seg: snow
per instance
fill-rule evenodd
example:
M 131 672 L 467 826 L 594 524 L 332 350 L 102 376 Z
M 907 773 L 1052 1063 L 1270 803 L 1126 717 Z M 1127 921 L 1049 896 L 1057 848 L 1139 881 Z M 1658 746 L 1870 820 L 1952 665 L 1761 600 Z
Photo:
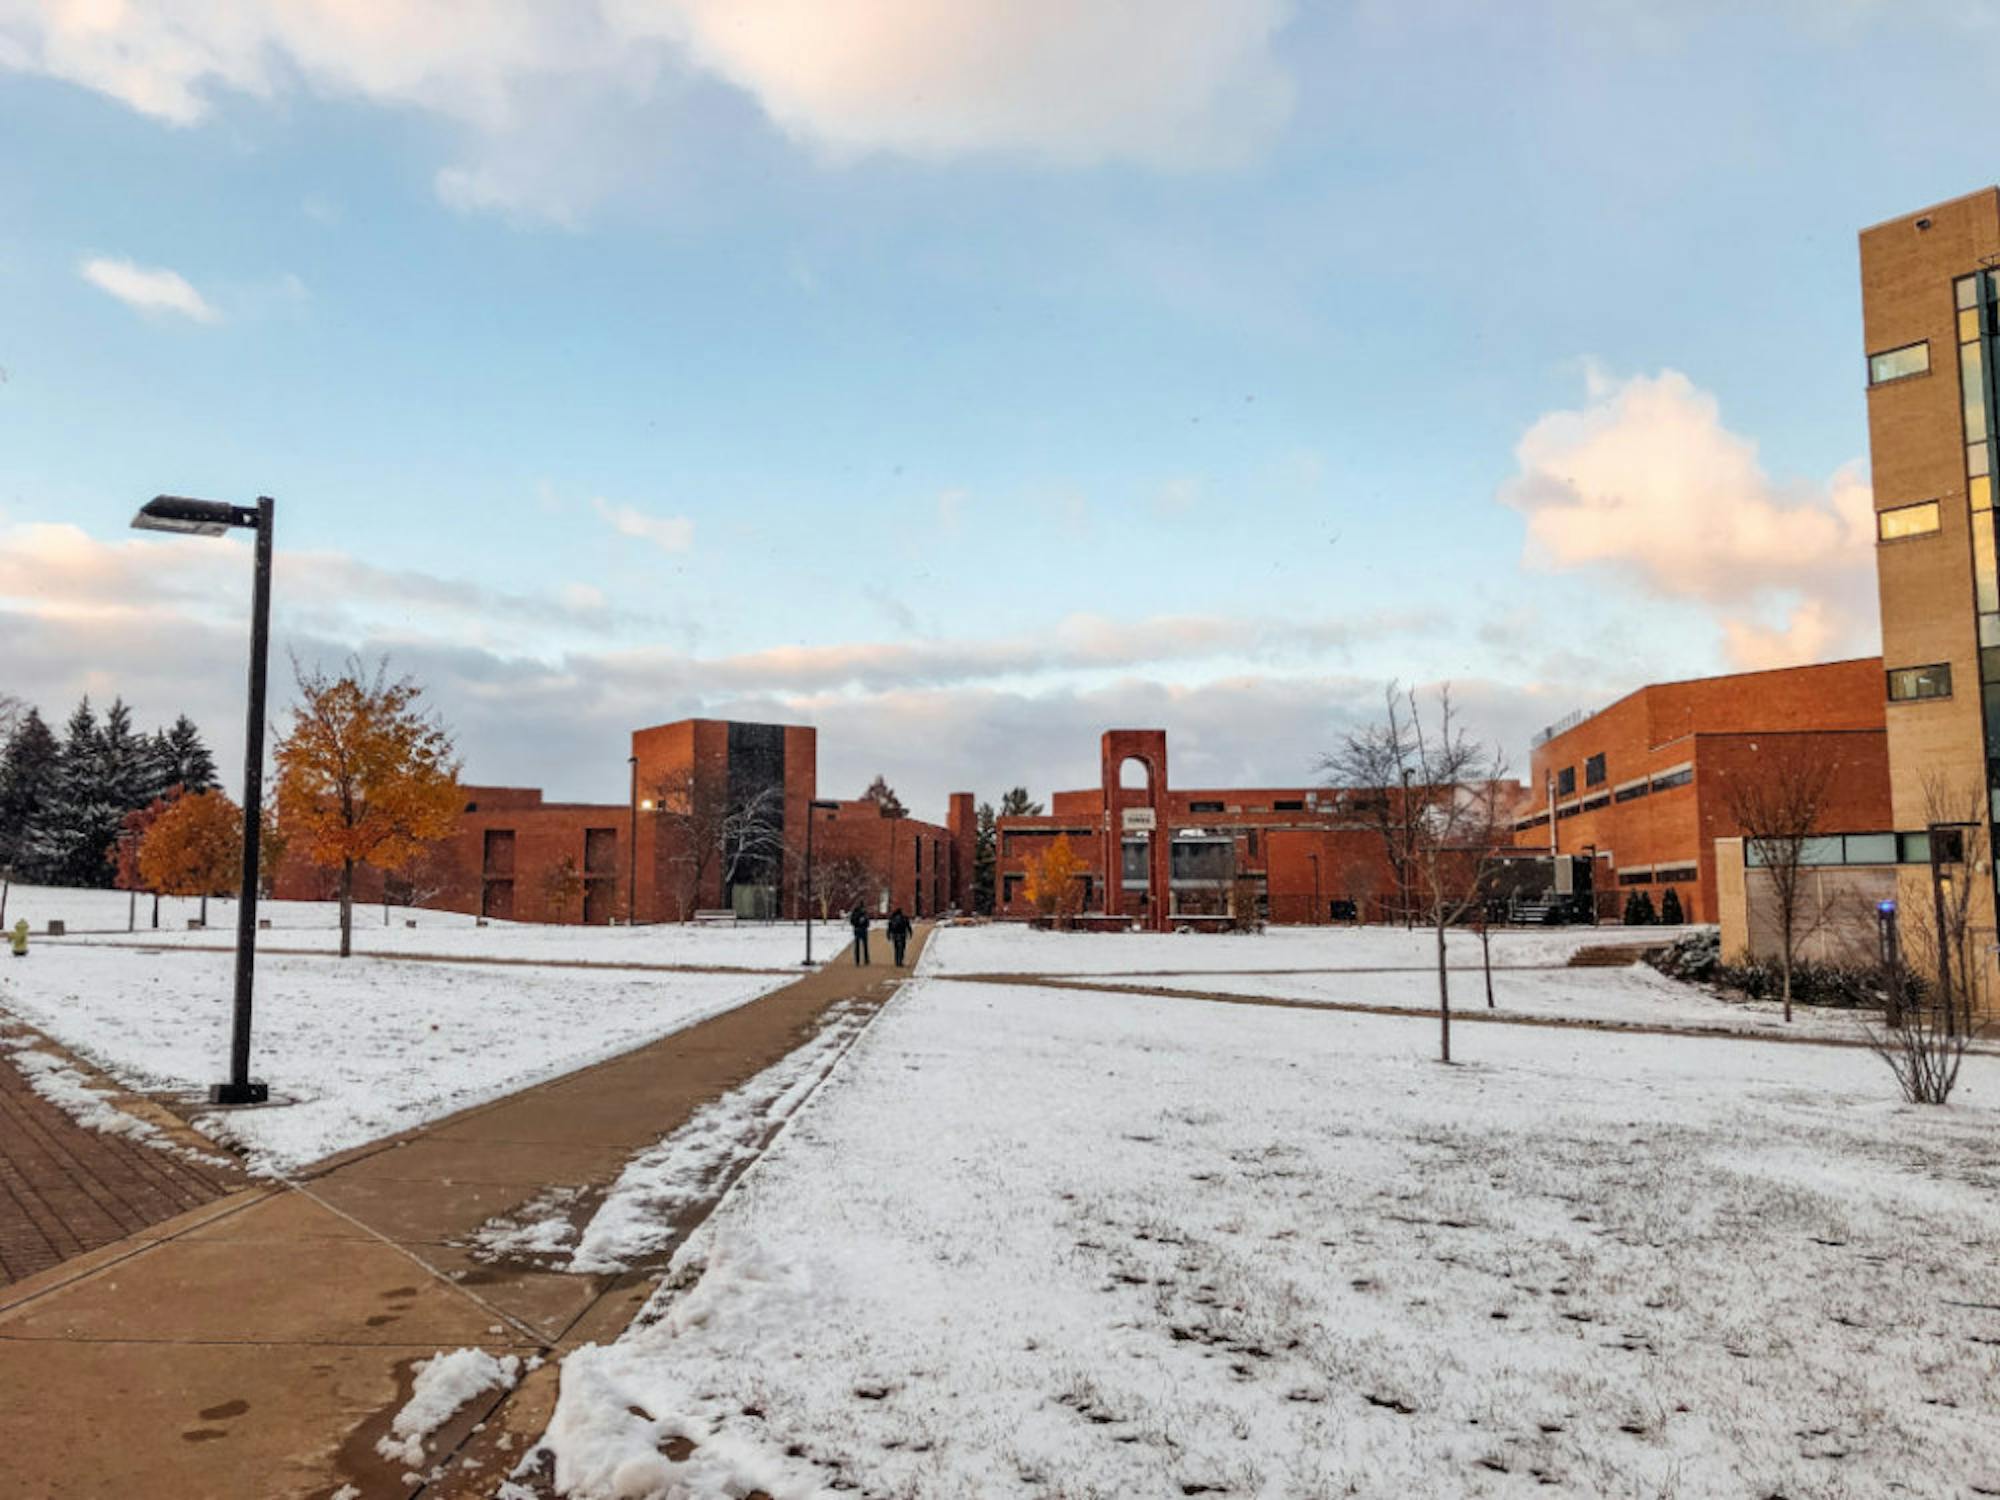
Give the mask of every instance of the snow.
M 746 1002 L 788 981 L 790 974 L 631 971 L 265 955 L 257 963 L 252 1076 L 267 1081 L 284 1106 L 210 1113 L 195 1120 L 208 1135 L 240 1144 L 255 1172 L 279 1173 L 615 1055 Z M 24 960 L 0 964 L 0 1012 L 13 1012 L 130 1088 L 173 1094 L 198 1093 L 224 1074 L 229 1048 L 233 955 L 63 942 L 41 944 Z
M 129 1138 L 144 1145 L 212 1165 L 229 1165 L 223 1159 L 190 1148 L 170 1138 L 157 1125 L 117 1107 L 111 1100 L 112 1090 L 94 1084 L 88 1076 L 57 1054 L 35 1047 L 31 1038 L 0 1027 L 0 1052 L 24 1078 L 35 1093 L 62 1110 L 82 1128 Z
M 424 1462 L 424 1442 L 470 1400 L 487 1390 L 511 1390 L 519 1375 L 522 1364 L 516 1355 L 497 1358 L 477 1348 L 463 1347 L 418 1363 L 411 1397 L 391 1420 L 390 1434 L 376 1441 L 377 1452 L 386 1459 L 418 1467 Z
M 471 1238 L 483 1259 L 539 1257 L 538 1268 L 580 1274 L 621 1273 L 664 1249 L 676 1234 L 679 1215 L 716 1192 L 741 1165 L 755 1158 L 769 1137 L 797 1110 L 866 1024 L 867 1014 L 842 1003 L 830 1009 L 822 1027 L 811 1039 L 745 1083 L 697 1110 L 682 1126 L 628 1161 L 579 1236 L 568 1215 L 580 1192 L 572 1187 L 551 1189 L 511 1215 L 491 1221 Z
M 1020 924 L 994 923 L 948 927 L 949 942 L 932 944 L 925 971 L 938 973 L 1193 974 L 1324 969 L 1435 967 L 1435 939 L 1431 930 L 1390 927 L 1272 927 L 1261 933 L 1069 933 L 1039 930 Z M 1496 928 L 1490 936 L 1495 966 L 1564 965 L 1577 950 L 1588 946 L 1667 945 L 1697 927 Z M 1448 933 L 1448 962 L 1478 968 L 1481 948 L 1475 933 L 1455 929 Z
M 1884 1064 L 1861 1049 L 1508 1025 L 1464 1028 L 1458 1067 L 1438 1065 L 1431 1021 L 918 979 L 883 1011 L 818 1094 L 678 1253 L 653 1303 L 622 1339 L 571 1354 L 545 1441 L 565 1496 L 890 1493 L 909 1497 L 1511 1495 L 1528 1483 L 1578 1497 L 1951 1494 L 2000 1482 L 2000 1146 L 2000 1060 L 1974 1057 L 1950 1109 L 1904 1106 Z M 968 928 L 933 938 L 937 971 L 1029 968 Z M 659 1452 L 672 1435 L 696 1445 L 680 1464 Z

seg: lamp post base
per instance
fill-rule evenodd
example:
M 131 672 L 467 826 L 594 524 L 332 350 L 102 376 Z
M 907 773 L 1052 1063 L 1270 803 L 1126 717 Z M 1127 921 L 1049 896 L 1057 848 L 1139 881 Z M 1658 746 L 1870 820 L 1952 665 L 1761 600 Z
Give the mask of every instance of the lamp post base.
M 267 1103 L 269 1099 L 268 1084 L 261 1082 L 251 1081 L 240 1084 L 232 1083 L 221 1083 L 210 1086 L 207 1099 L 210 1104 L 228 1106 L 262 1104 Z

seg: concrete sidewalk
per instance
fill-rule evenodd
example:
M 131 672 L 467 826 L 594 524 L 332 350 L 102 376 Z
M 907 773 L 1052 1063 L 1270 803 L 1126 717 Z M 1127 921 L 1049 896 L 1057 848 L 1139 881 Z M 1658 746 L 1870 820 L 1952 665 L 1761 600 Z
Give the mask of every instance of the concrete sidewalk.
M 555 1358 L 578 1342 L 614 1338 L 651 1293 L 652 1275 L 586 1276 L 476 1260 L 457 1244 L 484 1223 L 560 1186 L 593 1202 L 633 1154 L 680 1126 L 698 1108 L 781 1059 L 817 1030 L 834 1004 L 880 1005 L 909 971 L 851 965 L 844 951 L 823 969 L 732 1011 L 613 1059 L 318 1165 L 293 1184 L 252 1186 L 0 1291 L 0 1466 L 8 1492 L 26 1496 L 241 1500 L 331 1496 L 346 1483 L 362 1496 L 408 1496 L 423 1487 L 373 1451 L 410 1389 L 414 1362 L 463 1345 L 551 1360 L 510 1399 L 477 1400 L 441 1432 L 432 1453 L 451 1454 L 479 1421 L 480 1476 L 487 1490 L 537 1434 L 554 1392 Z M 425 1494 L 467 1493 L 462 1470 Z

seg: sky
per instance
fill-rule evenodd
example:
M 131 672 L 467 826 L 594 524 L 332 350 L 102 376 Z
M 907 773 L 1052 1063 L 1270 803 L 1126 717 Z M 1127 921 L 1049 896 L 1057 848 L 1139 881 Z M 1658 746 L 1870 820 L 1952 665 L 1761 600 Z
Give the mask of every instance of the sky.
M 941 817 L 947 792 L 1091 785 L 1103 728 L 1166 727 L 1176 785 L 1311 784 L 1318 756 L 1398 683 L 1440 685 L 1519 771 L 1536 727 L 1653 681 L 1877 650 L 1855 232 L 1994 181 L 1988 98 L 2000 8 L 1987 0 L 1509 0 L 232 0 L 0 0 L 0 684 L 60 721 L 80 694 L 125 697 L 143 725 L 190 712 L 230 763 L 241 738 L 249 553 L 242 542 L 139 536 L 129 517 L 153 493 L 277 500 L 274 717 L 281 727 L 292 667 L 359 656 L 416 675 L 456 734 L 468 780 L 544 786 L 552 799 L 622 799 L 629 730 L 692 714 L 816 723 L 822 794 L 853 795 L 879 770 L 920 816 Z

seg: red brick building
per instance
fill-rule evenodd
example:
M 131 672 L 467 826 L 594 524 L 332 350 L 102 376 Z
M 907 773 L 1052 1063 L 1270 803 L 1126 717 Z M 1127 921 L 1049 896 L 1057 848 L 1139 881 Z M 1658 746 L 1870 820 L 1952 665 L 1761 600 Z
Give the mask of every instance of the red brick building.
M 1083 910 L 1089 917 L 1152 928 L 1223 920 L 1239 895 L 1255 901 L 1260 915 L 1275 923 L 1303 924 L 1370 915 L 1396 899 L 1381 836 L 1367 821 L 1366 800 L 1386 794 L 1307 787 L 1214 790 L 1174 789 L 1169 784 L 1166 732 L 1155 730 L 1109 730 L 1101 741 L 1102 781 L 1097 788 L 1053 793 L 1046 814 L 998 819 L 995 873 L 995 915 L 1022 919 L 1035 914 L 1023 895 L 1028 863 L 1064 835 L 1085 866 Z
M 701 911 L 730 910 L 745 918 L 803 916 L 807 903 L 806 859 L 809 817 L 814 870 L 812 904 L 824 911 L 846 910 L 858 901 L 880 914 L 899 906 L 916 917 L 969 905 L 974 831 L 973 797 L 953 795 L 947 825 L 883 815 L 875 802 L 818 800 L 815 729 L 695 718 L 633 732 L 629 761 L 631 801 L 617 804 L 551 803 L 536 789 L 467 785 L 458 832 L 405 872 L 357 871 L 357 900 L 392 900 L 502 919 L 548 922 L 680 921 Z M 334 890 L 337 872 L 314 867 L 293 852 L 279 869 L 274 894 L 284 899 L 326 899 Z
M 1530 784 L 1542 803 L 1516 821 L 1516 845 L 1593 857 L 1600 915 L 1614 920 L 1632 890 L 1645 890 L 1657 907 L 1667 889 L 1676 890 L 1687 921 L 1715 922 L 1715 839 L 1745 832 L 1729 814 L 1731 782 L 1769 768 L 1779 746 L 1833 763 L 1825 825 L 1831 831 L 1887 829 L 1892 826 L 1885 728 L 1885 681 L 1880 657 L 1644 686 L 1596 714 L 1551 726 L 1532 747 Z

